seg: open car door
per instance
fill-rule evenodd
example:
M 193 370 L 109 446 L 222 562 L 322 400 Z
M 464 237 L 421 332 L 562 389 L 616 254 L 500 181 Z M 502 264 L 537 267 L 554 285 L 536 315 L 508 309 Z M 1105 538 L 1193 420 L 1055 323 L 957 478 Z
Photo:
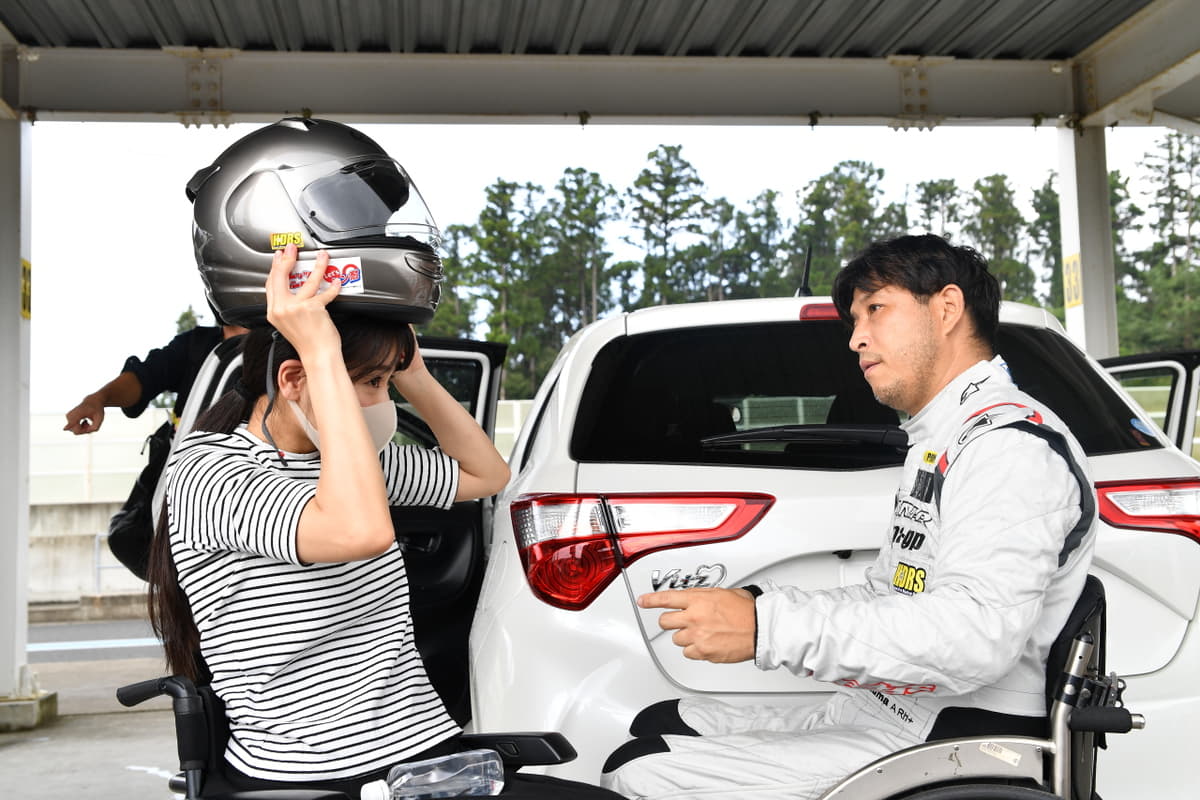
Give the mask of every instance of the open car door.
M 1149 353 L 1100 359 L 1100 363 L 1147 412 L 1177 447 L 1194 458 L 1200 458 L 1200 442 L 1197 438 L 1197 418 L 1200 393 L 1200 350 Z
M 416 507 L 393 507 L 391 511 L 396 537 L 405 554 L 416 642 L 431 680 L 453 717 L 462 725 L 470 718 L 468 638 L 484 572 L 485 534 L 491 527 L 493 498 L 457 503 L 450 510 Z M 497 402 L 506 345 L 493 343 L 420 337 L 421 353 L 430 372 L 475 418 L 483 429 L 494 439 Z M 392 390 L 398 406 L 398 429 L 396 442 L 430 447 L 437 445 L 427 424 Z
M 405 555 L 416 643 L 430 678 L 454 718 L 462 725 L 470 718 L 468 655 L 468 638 L 483 575 L 486 531 L 490 530 L 493 497 L 456 504 L 448 510 L 420 507 L 392 507 L 391 512 L 396 538 Z M 466 340 L 417 337 L 423 358 L 432 375 L 468 410 L 487 433 L 494 438 L 497 403 L 506 345 Z M 240 374 L 242 336 L 222 342 L 202 365 L 176 432 L 173 446 L 193 429 L 198 415 L 232 387 Z M 398 425 L 396 442 L 434 448 L 436 441 L 429 427 L 393 389 L 392 395 L 397 404 Z M 162 508 L 162 480 L 153 507 Z

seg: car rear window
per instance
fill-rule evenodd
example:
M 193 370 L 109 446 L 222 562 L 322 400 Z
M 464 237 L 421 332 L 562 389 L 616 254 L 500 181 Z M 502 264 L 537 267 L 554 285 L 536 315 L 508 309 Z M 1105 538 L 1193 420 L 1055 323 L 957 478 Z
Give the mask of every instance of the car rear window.
M 812 321 L 679 329 L 615 338 L 596 356 L 584 391 L 571 442 L 571 457 L 581 462 L 698 463 L 830 469 L 862 469 L 902 463 L 906 448 L 881 433 L 896 429 L 900 415 L 875 401 L 847 344 L 847 330 L 839 321 Z M 1002 328 L 999 346 L 1018 384 L 1062 416 L 1090 455 L 1160 446 L 1132 428 L 1130 408 L 1067 341 L 1049 331 L 1014 326 Z M 763 438 L 746 442 L 757 430 Z

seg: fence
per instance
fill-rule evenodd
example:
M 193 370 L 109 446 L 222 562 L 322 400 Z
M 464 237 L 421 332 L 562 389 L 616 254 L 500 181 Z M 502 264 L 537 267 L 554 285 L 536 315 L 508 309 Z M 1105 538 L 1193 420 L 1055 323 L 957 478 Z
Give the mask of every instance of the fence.
M 62 430 L 64 418 L 61 414 L 32 414 L 30 433 L 30 516 L 29 595 L 32 602 L 71 601 L 84 596 L 141 592 L 145 586 L 114 559 L 104 541 L 110 517 L 120 508 L 147 459 L 142 450 L 146 438 L 166 419 L 166 411 L 149 410 L 140 419 L 129 419 L 111 408 L 100 431 L 86 436 L 74 436 Z M 498 450 L 507 458 L 532 401 L 502 401 L 497 410 L 495 437 Z

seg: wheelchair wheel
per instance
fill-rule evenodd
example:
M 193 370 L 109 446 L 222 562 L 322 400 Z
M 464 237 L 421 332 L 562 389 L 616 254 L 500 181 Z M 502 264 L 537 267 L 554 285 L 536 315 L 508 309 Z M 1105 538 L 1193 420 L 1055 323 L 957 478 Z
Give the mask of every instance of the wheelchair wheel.
M 1042 790 L 1025 787 L 993 784 L 970 784 L 945 786 L 927 790 L 904 796 L 902 800 L 1053 800 L 1058 796 Z

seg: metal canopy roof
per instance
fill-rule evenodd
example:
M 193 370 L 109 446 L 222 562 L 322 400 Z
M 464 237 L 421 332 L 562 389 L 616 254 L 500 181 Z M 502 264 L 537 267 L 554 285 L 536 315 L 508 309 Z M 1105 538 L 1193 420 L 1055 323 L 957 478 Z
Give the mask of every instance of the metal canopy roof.
M 267 119 L 308 110 L 320 115 L 359 119 L 576 121 L 731 121 L 922 126 L 983 121 L 1026 124 L 1057 119 L 1093 126 L 1120 123 L 1165 124 L 1200 131 L 1200 0 L 0 0 L 0 44 L 10 45 L 0 68 L 5 114 L 55 119 L 177 118 L 191 123 Z
M 770 2 L 766 0 L 600 0 L 502 0 L 482 3 L 457 0 L 362 0 L 358 2 L 247 0 L 109 0 L 15 0 L 1 4 L 0 17 L 22 44 L 39 47 L 157 48 L 210 47 L 268 51 L 601 55 L 760 57 L 882 57 L 896 53 L 972 58 L 1069 59 L 1148 4 L 1150 0 L 985 2 L 978 0 L 893 0 L 889 2 Z

